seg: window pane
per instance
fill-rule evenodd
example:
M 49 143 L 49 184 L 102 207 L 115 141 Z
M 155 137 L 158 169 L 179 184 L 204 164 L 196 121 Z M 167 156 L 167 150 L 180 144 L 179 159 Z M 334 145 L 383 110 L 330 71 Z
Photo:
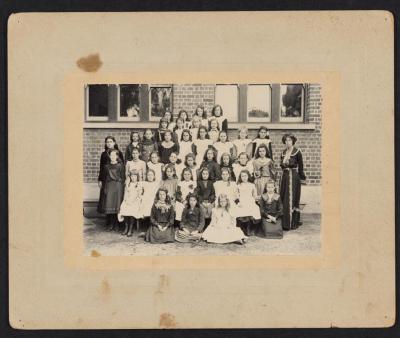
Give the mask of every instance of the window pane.
M 163 115 L 166 111 L 172 112 L 172 86 L 155 86 L 150 86 L 150 120 L 159 120 Z
M 140 114 L 140 84 L 125 84 L 119 86 L 120 90 L 120 113 L 119 117 L 123 119 L 127 119 L 137 121 L 141 121 Z
M 280 121 L 287 122 L 303 122 L 303 107 L 304 93 L 304 89 L 302 84 L 285 84 L 280 86 Z
M 238 85 L 217 85 L 215 95 L 215 104 L 220 104 L 223 110 L 223 115 L 227 118 L 228 122 L 238 122 Z
M 88 111 L 88 118 L 99 118 L 103 119 L 108 117 L 108 85 L 88 85 L 87 88 L 88 94 L 87 99 L 88 97 L 88 103 L 87 107 Z
M 248 85 L 247 92 L 247 122 L 271 122 L 271 89 L 269 85 Z

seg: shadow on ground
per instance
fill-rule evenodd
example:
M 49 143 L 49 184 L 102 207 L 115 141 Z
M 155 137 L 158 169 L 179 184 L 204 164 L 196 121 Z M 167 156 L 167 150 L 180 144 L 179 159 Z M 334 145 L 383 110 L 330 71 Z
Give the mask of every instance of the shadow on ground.
M 102 218 L 84 218 L 84 230 L 85 254 L 90 255 L 94 253 L 104 256 L 133 256 L 192 255 L 315 255 L 320 253 L 320 230 L 321 214 L 302 214 L 303 225 L 297 229 L 288 232 L 284 232 L 284 237 L 280 240 L 255 237 L 250 237 L 245 245 L 233 244 L 210 244 L 202 241 L 198 243 L 181 243 L 177 242 L 162 244 L 152 244 L 147 242 L 135 232 L 132 237 L 123 236 L 117 232 L 107 232 L 105 229 L 105 220 Z

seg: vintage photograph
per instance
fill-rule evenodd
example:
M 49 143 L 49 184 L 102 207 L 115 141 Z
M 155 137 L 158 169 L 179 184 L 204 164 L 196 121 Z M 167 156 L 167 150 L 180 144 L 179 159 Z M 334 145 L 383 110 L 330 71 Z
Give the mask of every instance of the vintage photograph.
M 196 255 L 319 255 L 321 244 L 321 124 L 322 108 L 321 85 L 308 83 L 141 84 L 108 84 L 88 84 L 83 88 L 85 101 L 83 155 L 84 194 L 83 199 L 83 235 L 86 256 L 98 251 L 110 256 Z

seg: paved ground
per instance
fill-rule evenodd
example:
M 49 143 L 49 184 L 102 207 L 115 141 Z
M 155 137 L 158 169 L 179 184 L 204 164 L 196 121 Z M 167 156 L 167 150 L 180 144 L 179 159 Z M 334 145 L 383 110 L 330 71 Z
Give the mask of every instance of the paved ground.
M 126 256 L 133 255 L 137 256 L 162 255 L 272 255 L 280 254 L 299 255 L 309 255 L 318 254 L 320 250 L 320 232 L 321 214 L 302 213 L 302 217 L 303 225 L 297 229 L 289 232 L 284 232 L 284 238 L 280 240 L 268 239 L 256 237 L 250 237 L 245 245 L 233 244 L 209 244 L 204 242 L 194 243 L 181 243 L 153 244 L 145 242 L 143 238 L 139 237 L 137 232 L 129 238 L 116 232 L 109 232 L 105 231 L 105 220 L 101 218 L 84 218 L 84 230 L 85 254 L 88 255 L 99 253 L 104 256 Z

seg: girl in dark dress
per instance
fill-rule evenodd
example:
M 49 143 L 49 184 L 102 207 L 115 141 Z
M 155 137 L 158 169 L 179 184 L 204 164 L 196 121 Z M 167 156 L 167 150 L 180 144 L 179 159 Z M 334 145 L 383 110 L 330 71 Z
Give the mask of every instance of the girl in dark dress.
M 257 234 L 258 236 L 266 238 L 281 239 L 283 236 L 281 221 L 280 219 L 282 214 L 282 202 L 280 196 L 275 191 L 275 183 L 273 180 L 269 180 L 266 185 L 265 192 L 261 195 L 260 202 L 260 211 L 262 219 L 261 226 Z
M 125 173 L 125 168 L 118 155 L 118 150 L 115 149 L 110 151 L 110 163 L 105 165 L 105 173 L 104 202 L 103 209 L 107 216 L 108 231 L 115 230 L 117 223 L 117 214 L 119 213 L 121 204 L 123 200 L 124 191 Z
M 268 128 L 264 126 L 261 126 L 258 131 L 257 137 L 253 140 L 252 151 L 252 157 L 255 158 L 258 152 L 258 149 L 260 145 L 264 144 L 267 148 L 267 152 L 266 157 L 271 159 L 273 161 L 272 143 L 270 139 Z
M 182 219 L 180 224 L 180 228 L 175 234 L 175 239 L 179 242 L 199 241 L 201 237 L 201 233 L 204 227 L 205 223 L 205 219 L 203 209 L 199 206 L 197 195 L 190 193 L 187 197 L 187 202 L 182 214 Z
M 140 159 L 145 162 L 147 163 L 150 159 L 150 155 L 153 151 L 157 151 L 157 143 L 156 143 L 152 133 L 151 129 L 146 129 L 143 135 L 143 139 L 141 143 L 140 152 Z
M 165 164 L 169 163 L 169 158 L 172 152 L 179 154 L 179 145 L 172 140 L 172 132 L 170 131 L 165 131 L 164 134 L 164 139 L 158 146 L 160 161 Z
M 155 136 L 155 140 L 158 145 L 164 140 L 164 135 L 165 131 L 169 130 L 168 127 L 169 122 L 168 121 L 165 117 L 162 117 L 159 122 L 159 128 L 158 128 Z
M 234 173 L 233 166 L 233 162 L 230 154 L 228 153 L 224 153 L 221 155 L 220 168 L 222 171 L 222 168 L 227 168 L 230 172 L 230 180 L 236 182 L 237 180 L 237 179 Z
M 228 123 L 227 119 L 223 116 L 223 110 L 221 106 L 222 105 L 215 105 L 212 110 L 212 116 L 213 116 L 217 119 L 220 130 L 227 132 L 228 128 Z
M 203 162 L 202 163 L 200 169 L 205 168 L 207 168 L 209 172 L 209 179 L 213 182 L 215 182 L 221 179 L 221 172 L 220 167 L 216 160 L 216 152 L 214 148 L 210 146 L 205 153 Z
M 105 166 L 110 163 L 110 152 L 114 149 L 118 151 L 118 156 L 122 163 L 124 159 L 122 152 L 118 148 L 115 138 L 112 136 L 107 136 L 105 139 L 105 150 L 102 152 L 100 160 L 100 167 L 98 179 L 98 185 L 100 189 L 100 193 L 98 205 L 97 210 L 100 213 L 104 213 L 103 204 L 104 206 L 104 190 L 106 179 L 106 175 Z
M 282 142 L 286 145 L 286 149 L 281 153 L 281 167 L 283 171 L 280 190 L 280 195 L 283 205 L 282 226 L 284 230 L 296 229 L 301 224 L 300 219 L 300 208 L 299 208 L 301 193 L 301 181 L 305 181 L 306 179 L 303 168 L 303 160 L 301 151 L 294 146 L 297 140 L 294 135 L 287 134 L 282 137 Z
M 132 131 L 130 135 L 130 142 L 126 148 L 125 153 L 125 162 L 132 160 L 132 152 L 133 148 L 138 148 L 140 152 L 141 146 L 140 136 L 139 133 L 136 131 Z
M 204 209 L 205 218 L 209 220 L 211 218 L 212 210 L 215 200 L 215 191 L 213 183 L 209 178 L 209 170 L 205 167 L 199 171 L 198 178 L 197 186 L 194 193 L 198 196 L 199 203 Z
M 147 231 L 145 236 L 145 240 L 152 243 L 162 243 L 173 242 L 175 237 L 174 224 L 175 218 L 175 214 L 174 209 L 167 194 L 167 190 L 163 188 L 160 188 L 156 195 L 155 201 L 152 207 L 151 211 L 150 222 L 150 226 Z

